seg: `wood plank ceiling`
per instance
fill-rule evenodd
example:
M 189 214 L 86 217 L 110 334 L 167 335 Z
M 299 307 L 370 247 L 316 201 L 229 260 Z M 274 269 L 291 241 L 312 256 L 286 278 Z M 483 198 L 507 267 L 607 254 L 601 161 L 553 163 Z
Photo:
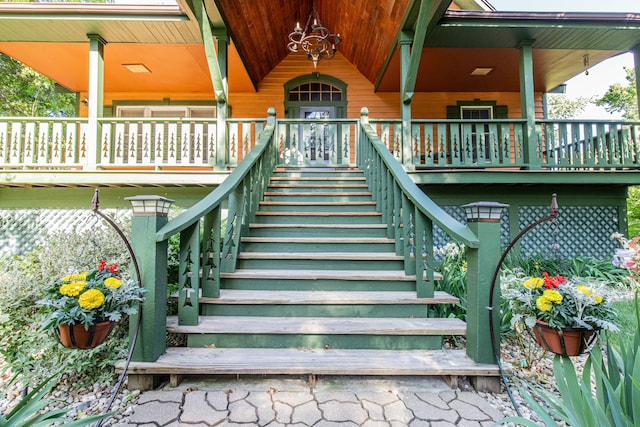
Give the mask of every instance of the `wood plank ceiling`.
M 289 53 L 287 48 L 288 36 L 298 22 L 304 27 L 313 5 L 313 0 L 216 0 L 216 4 L 224 19 L 251 78 L 255 82 L 259 82 Z M 382 69 L 387 54 L 391 49 L 410 0 L 316 0 L 316 7 L 322 24 L 334 33 L 339 33 L 343 39 L 338 49 L 369 81 L 374 82 Z

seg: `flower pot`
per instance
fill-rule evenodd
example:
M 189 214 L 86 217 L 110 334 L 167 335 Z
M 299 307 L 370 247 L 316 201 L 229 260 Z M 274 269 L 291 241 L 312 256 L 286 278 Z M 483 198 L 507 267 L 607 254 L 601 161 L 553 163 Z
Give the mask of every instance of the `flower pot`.
M 596 336 L 596 331 L 583 328 L 569 328 L 559 329 L 551 328 L 547 323 L 538 320 L 533 328 L 534 335 L 537 342 L 541 347 L 556 354 L 567 356 L 576 356 L 581 354 L 587 350 Z
M 81 324 L 68 325 L 66 324 L 61 324 L 56 331 L 56 336 L 61 344 L 67 348 L 82 349 L 88 349 L 93 348 L 103 343 L 108 337 L 116 322 L 103 321 L 89 327 L 88 330 Z

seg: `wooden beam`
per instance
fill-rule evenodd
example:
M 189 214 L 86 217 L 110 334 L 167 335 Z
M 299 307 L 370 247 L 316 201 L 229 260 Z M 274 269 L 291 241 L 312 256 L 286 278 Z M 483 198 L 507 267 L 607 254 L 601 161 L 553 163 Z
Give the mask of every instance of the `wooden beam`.
M 228 98 L 226 81 L 221 70 L 220 64 L 214 44 L 214 39 L 210 23 L 203 0 L 196 0 L 193 5 L 195 15 L 198 21 L 203 41 L 209 71 L 214 89 L 215 96 L 218 103 L 226 103 Z M 224 51 L 226 52 L 226 47 Z
M 413 97 L 422 53 L 429 24 L 430 14 L 431 8 L 433 4 L 433 0 L 422 0 L 421 2 L 413 38 L 413 45 L 411 51 L 409 65 L 406 74 L 404 84 L 402 89 L 403 99 L 403 103 L 410 103 Z

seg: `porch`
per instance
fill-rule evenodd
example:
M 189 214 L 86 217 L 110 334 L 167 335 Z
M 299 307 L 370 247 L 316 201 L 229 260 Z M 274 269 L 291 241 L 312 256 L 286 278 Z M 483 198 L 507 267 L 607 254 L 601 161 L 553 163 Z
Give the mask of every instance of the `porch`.
M 92 132 L 88 118 L 48 118 L 2 117 L 0 124 L 0 186 L 5 187 L 106 185 L 110 186 L 181 185 L 218 185 L 247 156 L 264 131 L 266 119 L 218 119 L 134 118 L 100 118 L 97 122 L 98 133 Z M 437 120 L 417 119 L 405 126 L 401 120 L 381 120 L 372 118 L 370 122 L 383 143 L 418 183 L 427 179 L 420 173 L 439 172 L 428 177 L 428 182 L 441 179 L 447 174 L 455 177 L 455 183 L 476 182 L 484 175 L 488 182 L 514 183 L 547 180 L 539 172 L 562 172 L 568 179 L 586 183 L 632 183 L 630 176 L 640 165 L 640 122 L 616 121 L 536 120 L 531 124 L 525 119 L 459 120 Z M 358 136 L 356 119 L 336 119 L 310 120 L 276 118 L 275 135 L 278 142 L 279 164 L 295 166 L 310 165 L 342 166 L 353 164 L 357 155 Z

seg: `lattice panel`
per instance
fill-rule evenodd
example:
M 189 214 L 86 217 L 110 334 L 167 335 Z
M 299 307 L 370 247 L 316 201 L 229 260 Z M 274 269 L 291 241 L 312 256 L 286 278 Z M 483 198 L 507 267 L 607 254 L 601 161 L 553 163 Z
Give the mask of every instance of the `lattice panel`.
M 82 232 L 90 230 L 94 227 L 109 227 L 103 220 L 93 214 L 91 210 L 47 209 L 9 209 L 0 211 L 0 256 L 23 254 L 42 244 L 47 233 L 56 232 Z M 111 216 L 117 223 L 129 221 L 131 215 L 130 210 L 103 210 L 103 212 Z
M 521 239 L 521 253 L 524 257 L 537 255 L 552 256 L 556 254 L 551 248 L 555 242 L 558 246 L 557 254 L 561 257 L 568 258 L 579 256 L 589 256 L 604 260 L 612 255 L 618 246 L 616 242 L 609 236 L 618 230 L 618 212 L 616 207 L 594 206 L 562 206 L 556 224 L 551 225 L 543 224 L 533 229 Z M 520 230 L 548 214 L 549 210 L 548 206 L 522 206 L 519 208 L 520 224 Z

